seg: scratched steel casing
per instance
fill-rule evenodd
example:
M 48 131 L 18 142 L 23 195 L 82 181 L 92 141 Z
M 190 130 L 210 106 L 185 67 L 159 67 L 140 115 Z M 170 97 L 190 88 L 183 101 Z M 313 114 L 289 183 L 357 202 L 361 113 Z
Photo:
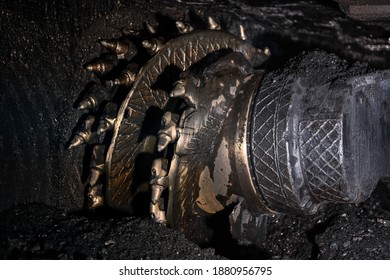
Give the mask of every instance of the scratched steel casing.
M 390 71 L 385 71 L 319 85 L 308 88 L 305 77 L 290 76 L 282 80 L 269 77 L 262 83 L 260 90 L 254 101 L 249 132 L 249 141 L 252 170 L 258 194 L 262 196 L 266 206 L 279 212 L 298 212 L 313 213 L 324 203 L 335 202 L 347 202 L 352 203 L 361 202 L 367 199 L 380 179 L 389 177 L 390 171 L 389 157 L 390 153 L 390 116 L 388 104 L 390 97 L 389 85 L 390 79 Z

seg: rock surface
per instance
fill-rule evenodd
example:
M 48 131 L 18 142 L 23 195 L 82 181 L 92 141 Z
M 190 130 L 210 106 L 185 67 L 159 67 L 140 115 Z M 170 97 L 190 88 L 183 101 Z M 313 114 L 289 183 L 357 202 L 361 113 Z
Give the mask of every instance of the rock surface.
M 73 108 L 89 78 L 82 66 L 103 51 L 96 42 L 100 39 L 120 36 L 120 28 L 125 26 L 141 30 L 144 21 L 170 26 L 177 19 L 193 22 L 197 27 L 204 27 L 207 16 L 213 16 L 226 29 L 237 34 L 239 24 L 246 26 L 248 39 L 257 47 L 269 46 L 273 55 L 268 65 L 270 69 L 283 68 L 286 61 L 304 51 L 319 49 L 333 53 L 349 62 L 361 61 L 378 68 L 390 68 L 389 27 L 383 22 L 360 22 L 349 18 L 339 10 L 337 3 L 330 1 L 311 0 L 299 1 L 208 1 L 204 0 L 186 1 L 130 1 L 102 0 L 87 2 L 58 0 L 54 1 L 17 1 L 5 0 L 0 2 L 0 152 L 1 158 L 0 179 L 0 209 L 4 210 L 21 203 L 34 202 L 45 203 L 17 206 L 0 214 L 0 258 L 69 259 L 102 258 L 149 259 L 218 258 L 211 249 L 202 250 L 176 233 L 145 220 L 108 214 L 101 216 L 88 216 L 68 212 L 82 208 L 89 150 L 82 148 L 67 152 L 64 148 L 81 113 Z M 227 235 L 214 244 L 216 254 L 230 258 L 315 259 L 389 259 L 389 189 L 383 185 L 370 200 L 360 205 L 344 205 L 328 206 L 315 216 L 282 216 L 271 221 L 265 243 L 258 247 L 243 247 Z

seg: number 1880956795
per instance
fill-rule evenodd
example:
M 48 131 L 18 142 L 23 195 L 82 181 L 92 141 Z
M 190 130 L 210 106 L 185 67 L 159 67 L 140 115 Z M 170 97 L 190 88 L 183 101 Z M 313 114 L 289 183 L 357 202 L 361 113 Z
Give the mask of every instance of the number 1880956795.
M 272 267 L 213 267 L 213 275 L 271 275 L 272 273 Z

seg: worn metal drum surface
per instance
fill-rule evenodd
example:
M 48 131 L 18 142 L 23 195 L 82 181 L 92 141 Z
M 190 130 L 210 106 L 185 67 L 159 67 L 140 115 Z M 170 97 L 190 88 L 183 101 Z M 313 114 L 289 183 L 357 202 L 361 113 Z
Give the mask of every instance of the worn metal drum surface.
M 323 204 L 333 202 L 359 202 L 366 199 L 380 179 L 390 177 L 389 154 L 390 141 L 389 136 L 388 82 L 390 74 L 385 71 L 355 77 L 346 75 L 341 80 L 326 80 L 311 85 L 308 73 L 315 68 L 278 77 L 267 73 L 263 81 L 264 70 L 259 70 L 270 54 L 269 48 L 259 50 L 245 41 L 245 30 L 241 25 L 239 37 L 219 30 L 220 26 L 212 18 L 208 18 L 210 30 L 200 31 L 180 21 L 176 23 L 180 36 L 166 42 L 159 36 L 153 26 L 145 24 L 152 37 L 137 44 L 138 31 L 125 30 L 122 38 L 100 42 L 114 54 L 102 56 L 85 67 L 99 74 L 99 78 L 79 105 L 79 109 L 92 109 L 102 112 L 100 120 L 95 120 L 95 115 L 87 118 L 70 143 L 70 148 L 85 143 L 94 144 L 88 188 L 89 207 L 93 209 L 105 205 L 130 212 L 137 211 L 139 201 L 156 222 L 165 223 L 184 232 L 188 237 L 199 242 L 207 240 L 207 218 L 215 214 L 230 208 L 230 220 L 233 236 L 239 239 L 246 235 L 245 229 L 249 226 L 260 231 L 264 228 L 264 217 L 270 214 L 294 212 L 314 213 Z M 104 79 L 104 74 L 119 67 L 124 69 L 118 77 L 110 80 Z M 138 55 L 145 56 L 145 49 L 151 58 L 140 65 Z M 128 89 L 125 96 L 119 97 L 119 90 L 124 87 Z
M 130 205 L 136 189 L 142 188 L 141 184 L 148 184 L 150 174 L 144 170 L 150 170 L 152 156 L 157 152 L 155 144 L 156 138 L 151 127 L 145 127 L 144 119 L 153 113 L 150 117 L 158 119 L 157 113 L 162 117 L 162 112 L 167 109 L 169 92 L 153 87 L 165 70 L 172 75 L 169 71 L 174 66 L 177 71 L 184 71 L 207 55 L 220 50 L 228 49 L 245 53 L 247 59 L 253 59 L 257 54 L 257 50 L 235 36 L 215 30 L 216 31 L 196 32 L 185 35 L 169 42 L 157 52 L 155 56 L 142 67 L 131 89 L 119 110 L 114 128 L 113 138 L 107 154 L 107 169 L 109 180 L 107 192 L 111 206 L 125 209 Z M 149 129 L 149 135 L 142 134 Z M 147 177 L 143 177 L 142 173 L 147 174 Z
M 265 79 L 256 98 L 253 111 L 250 138 L 253 169 L 258 192 L 262 194 L 268 206 L 281 212 L 297 210 L 312 213 L 323 203 L 332 202 L 360 202 L 367 199 L 380 179 L 389 176 L 388 156 L 390 147 L 389 130 L 389 116 L 388 102 L 390 97 L 387 88 L 390 76 L 390 72 L 385 71 L 323 84 L 308 88 L 306 78 L 292 75 L 284 80 Z

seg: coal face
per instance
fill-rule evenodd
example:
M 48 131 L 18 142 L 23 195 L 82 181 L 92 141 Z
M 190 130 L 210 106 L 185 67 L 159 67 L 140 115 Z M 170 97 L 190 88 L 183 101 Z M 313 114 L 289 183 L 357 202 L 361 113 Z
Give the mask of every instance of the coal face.
M 386 24 L 372 21 L 362 22 L 350 19 L 331 1 L 266 1 L 177 1 L 120 1 L 100 0 L 81 4 L 77 1 L 7 1 L 0 2 L 0 57 L 0 154 L 2 158 L 0 172 L 0 201 L 2 236 L 1 258 L 185 258 L 187 246 L 202 254 L 198 247 L 187 242 L 178 255 L 160 252 L 151 244 L 147 252 L 130 255 L 106 248 L 126 250 L 126 246 L 113 247 L 112 239 L 95 240 L 89 236 L 98 236 L 102 227 L 110 233 L 121 221 L 125 224 L 120 231 L 131 231 L 141 227 L 144 234 L 159 230 L 164 231 L 159 238 L 177 235 L 139 218 L 107 215 L 92 217 L 71 212 L 82 209 L 84 200 L 84 183 L 87 177 L 88 149 L 64 150 L 81 113 L 73 108 L 90 77 L 82 66 L 103 51 L 96 42 L 100 39 L 118 37 L 123 26 L 141 29 L 143 21 L 162 22 L 169 25 L 177 18 L 204 28 L 204 20 L 209 14 L 219 21 L 225 29 L 238 34 L 238 24 L 246 26 L 248 39 L 257 47 L 269 46 L 273 55 L 268 66 L 273 69 L 283 68 L 287 60 L 300 54 L 318 48 L 344 59 L 348 69 L 356 60 L 376 68 L 389 68 L 388 42 L 389 30 Z M 316 216 L 282 216 L 271 222 L 267 242 L 262 249 L 242 247 L 235 240 L 227 239 L 230 245 L 216 244 L 216 253 L 232 258 L 248 257 L 261 258 L 387 258 L 388 247 L 386 230 L 389 218 L 387 204 L 375 197 L 360 205 L 328 206 Z M 74 239 L 78 240 L 84 229 L 91 234 L 73 247 L 69 240 L 61 241 L 79 223 Z M 61 238 L 52 227 L 60 222 Z M 214 257 L 210 250 L 201 257 Z M 383 187 L 384 197 L 388 196 L 387 188 Z M 33 206 L 23 203 L 44 203 Z M 126 243 L 131 244 L 129 232 Z M 89 243 L 91 250 L 85 249 Z

